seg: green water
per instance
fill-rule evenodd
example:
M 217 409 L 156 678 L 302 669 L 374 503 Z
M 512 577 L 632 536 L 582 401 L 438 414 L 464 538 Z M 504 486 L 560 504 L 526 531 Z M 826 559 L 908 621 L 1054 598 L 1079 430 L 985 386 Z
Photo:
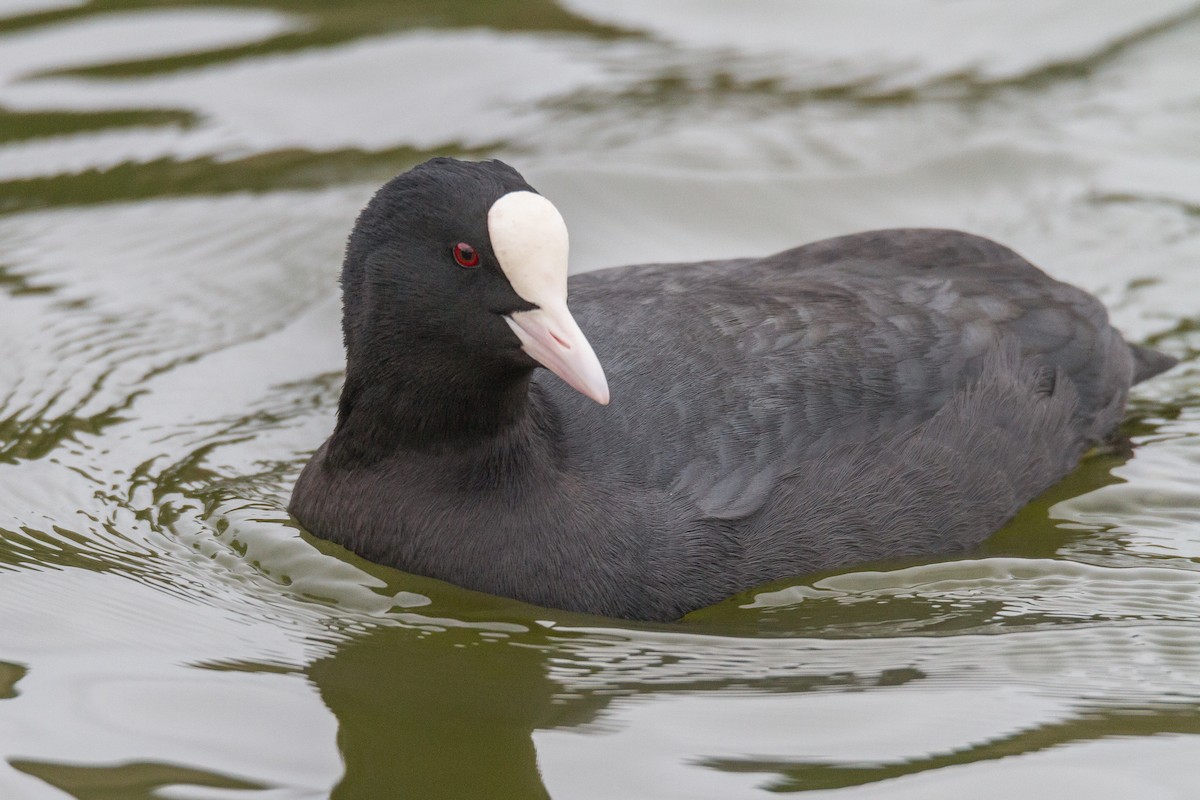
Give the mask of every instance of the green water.
M 0 798 L 137 798 L 750 798 L 802 793 L 811 798 L 1194 798 L 1200 757 L 1200 76 L 1200 4 L 1181 0 L 1052 0 L 1034 5 L 936 0 L 447 2 L 193 2 L 10 0 L 0 3 L 0 665 Z M 433 154 L 503 157 L 561 208 L 572 230 L 573 270 L 640 261 L 753 255 L 852 230 L 903 225 L 960 227 L 1008 242 L 1054 275 L 1099 294 L 1124 332 L 1183 358 L 1182 366 L 1136 391 L 1125 428 L 1132 446 L 1094 455 L 969 558 L 896 563 L 783 581 L 664 626 L 627 624 L 523 606 L 366 563 L 298 530 L 282 508 L 301 465 L 330 430 L 340 381 L 337 276 L 344 239 L 358 209 L 384 179 Z

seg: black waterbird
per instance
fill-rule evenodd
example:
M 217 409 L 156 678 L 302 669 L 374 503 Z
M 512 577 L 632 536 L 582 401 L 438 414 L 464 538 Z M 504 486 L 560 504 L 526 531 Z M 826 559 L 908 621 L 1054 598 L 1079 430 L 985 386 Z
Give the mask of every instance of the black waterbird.
M 1092 295 L 1052 279 L 1005 246 L 964 232 L 930 229 L 881 230 L 834 238 L 759 258 L 621 267 L 567 277 L 567 232 L 559 212 L 512 168 L 498 161 L 472 163 L 439 157 L 387 182 L 362 212 L 349 239 L 342 276 L 347 367 L 335 431 L 305 466 L 289 508 L 308 529 L 372 560 L 474 589 L 547 606 L 639 619 L 670 619 L 772 579 L 889 557 L 952 553 L 976 546 L 1036 495 L 1071 471 L 1087 449 L 1109 436 L 1121 421 L 1129 386 L 1172 366 L 1172 358 L 1125 342 Z

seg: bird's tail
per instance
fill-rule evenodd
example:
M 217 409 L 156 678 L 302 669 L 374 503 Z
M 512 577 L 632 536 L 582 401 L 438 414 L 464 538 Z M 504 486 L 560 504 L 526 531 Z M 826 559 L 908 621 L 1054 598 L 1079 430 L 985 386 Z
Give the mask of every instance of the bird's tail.
M 1164 372 L 1177 364 L 1179 360 L 1174 357 L 1143 346 L 1131 344 L 1129 346 L 1134 359 L 1134 371 L 1133 382 L 1138 383 Z

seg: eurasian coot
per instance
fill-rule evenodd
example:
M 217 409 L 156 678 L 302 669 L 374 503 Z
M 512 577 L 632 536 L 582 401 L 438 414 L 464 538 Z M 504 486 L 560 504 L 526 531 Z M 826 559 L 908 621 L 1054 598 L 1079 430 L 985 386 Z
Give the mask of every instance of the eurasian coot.
M 952 553 L 973 547 L 1075 466 L 1083 453 L 1119 425 L 1130 384 L 1167 369 L 1172 358 L 1124 342 L 1096 298 L 1047 276 L 1008 248 L 968 233 L 930 229 L 881 230 L 821 241 L 762 258 L 629 266 L 567 277 L 567 231 L 556 209 L 508 165 L 437 158 L 391 180 L 368 203 L 349 238 L 342 275 L 347 370 L 335 430 L 302 471 L 289 508 L 309 530 L 378 562 L 467 587 L 549 606 L 638 619 L 670 619 L 772 579 L 889 557 Z

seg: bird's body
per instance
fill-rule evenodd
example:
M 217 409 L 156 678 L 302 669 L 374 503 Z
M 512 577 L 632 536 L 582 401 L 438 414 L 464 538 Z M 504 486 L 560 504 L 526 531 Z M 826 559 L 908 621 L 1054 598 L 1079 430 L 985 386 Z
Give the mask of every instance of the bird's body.
M 632 618 L 668 619 L 772 579 L 888 557 L 957 552 L 975 546 L 1033 497 L 1072 470 L 1083 452 L 1119 425 L 1130 383 L 1170 366 L 1170 358 L 1125 344 L 1094 297 L 1050 278 L 1010 250 L 989 240 L 956 231 L 912 229 L 871 232 L 827 240 L 759 259 L 623 267 L 575 276 L 569 283 L 570 308 L 608 371 L 613 403 L 599 406 L 535 365 L 469 355 L 448 337 L 433 349 L 463 357 L 457 368 L 425 352 L 402 368 L 371 373 L 393 392 L 379 392 L 356 370 L 351 303 L 347 299 L 349 371 L 337 432 L 313 458 L 295 489 L 291 509 L 308 528 L 376 561 L 471 588 L 550 606 Z

